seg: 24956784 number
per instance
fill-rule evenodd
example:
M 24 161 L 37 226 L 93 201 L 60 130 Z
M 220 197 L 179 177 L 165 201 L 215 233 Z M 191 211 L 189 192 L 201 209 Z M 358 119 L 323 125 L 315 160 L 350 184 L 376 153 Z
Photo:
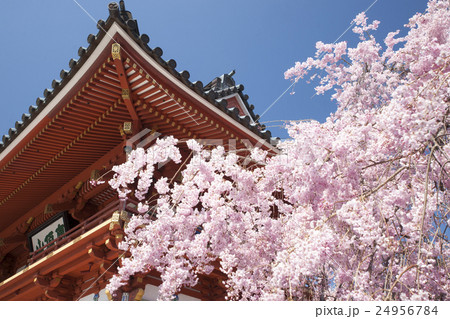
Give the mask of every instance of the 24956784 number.
M 376 315 L 389 315 L 393 316 L 398 315 L 400 316 L 405 315 L 437 315 L 438 313 L 437 306 L 432 307 L 430 306 L 386 306 L 384 307 L 380 306 L 376 306 L 377 310 Z

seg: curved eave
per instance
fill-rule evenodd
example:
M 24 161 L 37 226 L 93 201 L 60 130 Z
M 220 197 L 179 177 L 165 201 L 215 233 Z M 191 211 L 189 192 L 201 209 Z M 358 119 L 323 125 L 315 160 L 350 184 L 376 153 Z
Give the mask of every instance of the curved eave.
M 197 102 L 197 105 L 199 105 L 221 119 L 228 126 L 243 133 L 262 146 L 277 153 L 278 150 L 269 142 L 271 136 L 262 136 L 259 134 L 264 134 L 264 131 L 258 134 L 259 130 L 255 124 L 253 130 L 252 130 L 239 122 L 239 117 L 236 119 L 232 118 L 228 113 L 232 113 L 232 111 L 227 109 L 225 105 L 221 110 L 216 105 L 211 102 L 207 100 L 199 94 L 179 80 L 179 79 L 146 53 L 144 49 L 133 40 L 128 33 L 123 30 L 118 24 L 114 23 L 109 30 L 109 33 L 115 38 L 118 34 L 122 40 L 126 41 L 127 45 L 137 54 L 150 66 L 158 72 L 161 76 L 169 81 L 171 87 L 177 87 L 184 95 Z
M 228 96 L 237 94 L 241 99 L 250 117 L 253 121 L 258 122 L 259 115 L 255 115 L 253 109 L 254 111 L 254 105 L 248 103 L 249 96 L 248 95 L 243 93 L 244 89 L 244 85 L 240 84 L 229 88 L 214 92 L 217 94 L 216 100 L 220 102 L 223 99 L 228 97 Z
M 57 88 L 47 94 L 45 99 L 37 98 L 37 106 L 30 106 L 30 114 L 17 130 L 13 136 L 9 136 L 7 140 L 3 139 L 3 145 L 0 150 L 0 167 L 4 166 L 5 163 L 19 151 L 21 147 L 31 140 L 35 135 L 41 126 L 50 121 L 51 119 L 63 104 L 72 96 L 74 92 L 81 88 L 82 84 L 90 77 L 92 67 L 97 64 L 106 59 L 111 52 L 105 49 L 111 41 L 111 38 L 103 36 L 101 40 L 97 45 L 90 47 L 89 51 L 73 66 L 70 71 L 65 71 L 63 78 L 59 83 Z M 22 117 L 24 119 L 25 115 Z
M 132 33 L 119 17 L 109 15 L 106 23 L 100 19 L 98 25 L 99 31 L 97 35 L 90 34 L 87 39 L 89 44 L 88 48 L 80 47 L 78 52 L 80 57 L 78 60 L 73 59 L 69 61 L 70 70 L 61 70 L 61 80 L 53 80 L 51 89 L 44 89 L 44 98 L 37 98 L 36 105 L 30 106 L 29 113 L 22 114 L 22 119 L 16 122 L 14 127 L 9 130 L 8 134 L 4 135 L 0 144 L 0 167 L 4 164 L 6 158 L 11 158 L 18 149 L 31 138 L 37 126 L 48 117 L 58 104 L 74 87 L 79 82 L 86 72 L 99 57 L 99 55 L 109 55 L 109 50 L 105 50 L 110 41 L 118 34 L 139 54 L 150 64 L 174 84 L 179 87 L 207 108 L 222 118 L 233 127 L 246 133 L 257 141 L 264 140 L 261 144 L 274 151 L 279 151 L 274 147 L 278 140 L 271 137 L 270 131 L 261 131 L 258 125 L 246 126 L 248 119 L 238 117 L 232 110 L 227 108 L 225 104 L 216 101 L 217 95 L 213 92 L 204 92 L 202 83 L 198 81 L 194 83 L 189 81 L 189 72 L 185 71 L 179 72 L 175 70 L 176 64 L 174 60 L 165 61 L 161 59 L 162 52 L 160 48 L 151 49 L 147 44 L 149 38 L 145 34 L 139 37 Z
M 171 91 L 176 93 L 177 100 L 187 101 L 192 107 L 192 111 L 183 111 L 191 120 L 195 117 L 198 123 L 190 124 L 174 113 L 167 114 L 167 109 L 158 110 L 165 116 L 164 121 L 171 119 L 170 125 L 162 123 L 159 128 L 162 134 L 179 135 L 175 128 L 180 126 L 192 131 L 192 135 L 186 134 L 181 138 L 219 139 L 223 140 L 237 138 L 242 146 L 242 141 L 249 140 L 251 145 L 277 151 L 261 134 L 257 125 L 248 124 L 249 117 L 240 117 L 236 109 L 230 110 L 223 103 L 219 103 L 213 98 L 211 102 L 204 98 L 205 94 L 198 90 L 199 86 L 179 79 L 182 75 L 170 67 L 154 59 L 144 47 L 144 43 L 132 38 L 120 23 L 110 19 L 96 36 L 89 36 L 90 47 L 80 51 L 80 59 L 69 72 L 65 72 L 64 78 L 51 93 L 47 92 L 45 100 L 40 100 L 33 114 L 22 125 L 0 154 L 0 172 L 9 178 L 12 183 L 5 183 L 0 190 L 2 195 L 0 206 L 5 213 L 14 208 L 15 214 L 9 218 L 17 218 L 71 178 L 80 170 L 103 155 L 91 152 L 89 158 L 82 154 L 82 149 L 67 151 L 65 146 L 72 141 L 61 140 L 62 133 L 55 130 L 56 126 L 75 120 L 77 108 L 68 107 L 76 96 L 82 95 L 81 99 L 88 98 L 92 91 L 84 89 L 96 74 L 112 68 L 110 60 L 111 46 L 114 40 L 119 41 L 130 56 L 143 66 L 145 72 L 149 72 Z M 118 142 L 121 138 L 117 129 L 119 120 L 126 121 L 129 117 L 123 104 L 119 103 L 120 117 L 115 116 L 114 120 L 109 122 L 107 136 L 111 136 L 113 130 L 117 131 L 113 142 Z M 162 120 L 154 117 L 155 112 L 151 114 L 143 112 L 142 105 L 136 104 L 136 109 L 147 126 Z M 34 153 L 37 144 L 41 145 L 51 143 L 56 138 L 60 140 L 51 145 L 53 154 Z M 88 151 L 93 148 L 96 141 L 79 144 Z M 90 134 L 104 133 L 106 124 L 102 124 L 97 131 L 91 129 Z M 34 194 L 36 198 L 23 201 L 20 194 Z M 74 132 L 74 139 L 87 128 L 80 122 L 79 132 Z M 92 122 L 101 114 L 92 114 L 86 120 Z M 103 143 L 96 151 L 103 151 L 107 145 Z M 58 180 L 54 178 L 56 173 L 65 175 Z M 120 99 L 120 93 L 115 92 L 114 99 Z M 57 154 L 63 151 L 67 153 L 64 158 Z M 77 152 L 77 157 L 72 156 L 70 152 Z M 211 124 L 204 122 L 208 116 Z M 47 170 L 47 163 L 51 163 L 51 168 Z M 14 175 L 16 171 L 20 171 L 20 176 Z M 38 179 L 34 178 L 36 174 L 40 175 Z M 181 125 L 173 125 L 176 121 Z M 93 83 L 94 91 L 97 84 Z M 64 134 L 64 139 L 70 137 Z M 64 165 L 64 170 L 58 169 Z M 52 125 L 53 129 L 46 129 Z

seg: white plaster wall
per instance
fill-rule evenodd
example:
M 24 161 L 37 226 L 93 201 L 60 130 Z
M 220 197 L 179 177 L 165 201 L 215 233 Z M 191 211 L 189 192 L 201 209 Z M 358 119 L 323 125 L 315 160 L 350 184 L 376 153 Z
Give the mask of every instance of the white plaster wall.
M 98 301 L 107 301 L 109 300 L 105 293 L 105 289 L 102 289 L 99 293 L 99 297 Z M 94 301 L 94 295 L 96 294 L 89 294 L 91 295 L 84 296 L 84 297 L 79 300 L 81 301 Z
M 146 285 L 145 288 L 145 292 L 142 298 L 142 301 L 156 301 L 158 297 L 158 287 L 153 285 Z M 199 299 L 187 295 L 181 294 L 179 294 L 178 297 L 179 301 L 199 301 Z M 105 289 L 102 289 L 99 293 L 99 297 L 98 301 L 107 301 L 109 300 L 105 293 Z M 94 301 L 94 294 L 90 294 L 80 299 L 80 301 Z
M 142 299 L 144 301 L 153 301 L 157 300 L 158 296 L 158 288 L 157 286 L 149 285 L 149 284 L 145 286 L 145 292 Z M 199 299 L 189 296 L 183 294 L 179 294 L 178 296 L 178 300 L 181 301 L 199 301 Z

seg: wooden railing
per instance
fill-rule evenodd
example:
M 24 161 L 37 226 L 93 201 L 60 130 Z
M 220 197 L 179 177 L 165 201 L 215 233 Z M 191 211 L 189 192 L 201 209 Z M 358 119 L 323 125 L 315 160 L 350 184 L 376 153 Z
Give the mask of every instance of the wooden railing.
M 51 253 L 50 252 L 54 251 L 63 246 L 90 230 L 101 224 L 106 220 L 111 217 L 114 212 L 123 209 L 123 204 L 118 200 L 111 203 L 104 208 L 98 212 L 71 229 L 66 232 L 38 250 L 30 253 L 28 260 L 28 266 Z M 127 207 L 126 210 L 132 213 L 136 213 L 134 209 Z

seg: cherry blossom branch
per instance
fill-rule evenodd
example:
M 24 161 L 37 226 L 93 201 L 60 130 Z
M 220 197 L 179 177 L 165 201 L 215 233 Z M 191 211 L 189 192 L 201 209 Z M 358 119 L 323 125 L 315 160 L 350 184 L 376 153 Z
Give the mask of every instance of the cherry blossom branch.
M 431 159 L 436 148 L 436 145 L 434 145 L 431 150 L 429 155 L 428 156 L 428 161 L 426 171 L 425 185 L 424 187 L 425 191 L 424 198 L 423 209 L 421 219 L 418 250 L 418 255 L 417 259 L 419 264 L 421 259 L 422 249 L 423 233 L 423 229 L 425 218 L 427 208 L 428 192 L 429 176 L 431 161 Z M 416 278 L 417 286 L 418 291 L 420 288 L 420 283 L 419 279 L 420 273 L 420 269 L 418 266 Z
M 389 290 L 387 295 L 385 299 L 384 299 L 385 301 L 390 300 L 391 295 L 393 290 L 397 283 L 399 283 L 401 277 L 408 271 L 413 268 L 418 268 L 418 265 L 416 264 L 412 265 L 411 265 L 401 272 Z
M 400 173 L 404 170 L 408 168 L 410 168 L 406 166 L 404 166 L 399 169 L 382 183 L 383 184 L 380 184 L 374 189 L 370 191 L 363 194 L 362 197 L 363 200 L 370 196 L 376 192 L 385 185 L 392 180 Z

